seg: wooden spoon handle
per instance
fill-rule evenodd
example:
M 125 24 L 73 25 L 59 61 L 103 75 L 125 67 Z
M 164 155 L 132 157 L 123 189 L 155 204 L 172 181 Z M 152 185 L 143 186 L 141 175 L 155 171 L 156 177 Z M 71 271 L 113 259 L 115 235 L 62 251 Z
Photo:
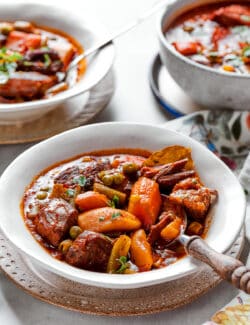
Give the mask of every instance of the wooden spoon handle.
M 246 267 L 242 262 L 232 257 L 219 253 L 215 251 L 211 248 L 198 236 L 192 236 L 185 245 L 186 249 L 190 255 L 204 262 L 213 268 L 220 276 L 222 278 L 232 283 L 236 287 L 244 291 L 249 294 L 250 292 L 250 268 Z

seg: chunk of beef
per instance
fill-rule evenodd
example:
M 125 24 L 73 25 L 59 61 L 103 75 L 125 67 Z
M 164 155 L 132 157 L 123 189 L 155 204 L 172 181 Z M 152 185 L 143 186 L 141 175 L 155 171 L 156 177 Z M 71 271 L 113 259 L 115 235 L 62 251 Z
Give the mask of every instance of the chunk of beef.
M 111 253 L 112 247 L 112 242 L 105 236 L 101 234 L 89 231 L 85 231 L 80 234 L 70 247 L 66 255 L 66 262 L 72 265 L 85 269 L 96 271 L 101 271 L 105 272 L 107 267 L 108 261 Z
M 19 98 L 25 98 L 30 99 L 40 97 L 45 93 L 45 91 L 57 83 L 57 76 L 49 76 L 45 75 L 35 72 L 15 72 L 11 74 L 11 75 L 9 80 L 4 84 L 0 84 L 0 96 L 14 98 L 12 97 Z
M 211 194 L 209 190 L 209 189 L 203 187 L 197 190 L 193 189 L 185 190 L 180 189 L 175 191 L 171 193 L 169 197 L 172 202 L 183 206 L 188 214 L 190 216 L 195 219 L 199 220 L 203 220 L 206 216 L 212 200 L 211 198 Z
M 171 201 L 169 197 L 165 195 L 161 195 L 162 199 L 162 209 L 161 214 L 159 217 L 159 222 L 154 225 L 151 226 L 150 231 L 148 236 L 148 240 L 151 245 L 157 240 L 160 238 L 160 234 L 161 232 L 166 226 L 168 224 L 177 218 L 179 218 L 183 220 L 185 220 L 185 213 L 183 207 Z
M 56 178 L 55 176 L 54 182 L 58 184 L 61 184 L 69 186 L 75 186 L 76 182 L 75 180 L 81 176 L 81 172 L 79 167 L 77 166 L 73 166 L 67 168 L 61 172 L 59 174 Z
M 173 191 L 173 192 L 182 189 L 182 190 L 193 189 L 198 189 L 202 187 L 202 186 L 198 178 L 196 177 L 189 177 L 191 178 L 187 178 L 179 182 L 174 186 Z
M 78 214 L 77 210 L 72 207 L 69 203 L 62 199 L 55 198 L 44 202 L 38 206 L 38 212 L 34 219 L 34 223 L 36 227 L 36 231 L 46 240 L 52 245 L 56 247 L 58 246 L 60 242 L 67 233 L 70 227 L 76 223 Z
M 101 171 L 110 168 L 110 162 L 108 161 L 95 160 L 93 159 L 92 161 L 88 163 L 83 167 L 82 165 L 69 167 L 64 170 L 57 175 L 54 179 L 55 183 L 62 184 L 67 185 L 65 186 L 73 187 L 77 184 L 77 180 L 81 176 L 87 177 L 86 178 L 86 183 L 84 187 L 84 188 L 90 190 L 94 182 L 94 180 L 97 174 Z
M 213 20 L 223 25 L 224 26 L 228 26 L 228 27 L 232 26 L 241 25 L 246 25 L 250 26 L 250 11 L 248 7 L 247 6 L 239 5 L 228 5 L 228 6 L 220 8 L 214 12 Z
M 0 103 L 9 104 L 18 103 L 23 102 L 23 100 L 18 98 L 19 99 L 11 99 L 1 96 L 0 97 Z

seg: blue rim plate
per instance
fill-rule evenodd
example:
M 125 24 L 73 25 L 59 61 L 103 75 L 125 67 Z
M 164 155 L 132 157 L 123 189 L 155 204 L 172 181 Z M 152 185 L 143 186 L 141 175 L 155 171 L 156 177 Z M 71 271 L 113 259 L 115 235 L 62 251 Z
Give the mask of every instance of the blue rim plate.
M 175 83 L 162 63 L 159 55 L 155 55 L 151 65 L 149 78 L 150 82 L 150 86 L 154 96 L 161 106 L 168 114 L 175 119 L 166 123 L 166 127 L 170 128 L 190 136 L 201 142 L 205 145 L 212 151 L 222 158 L 232 169 L 238 169 L 239 167 L 237 160 L 246 157 L 250 149 L 250 111 L 222 110 L 205 110 L 191 100 L 179 86 Z
M 162 63 L 159 54 L 154 57 L 150 67 L 149 80 L 151 89 L 154 96 L 164 110 L 168 113 L 175 118 L 179 117 L 205 109 L 193 101 L 176 83 L 172 78 Z

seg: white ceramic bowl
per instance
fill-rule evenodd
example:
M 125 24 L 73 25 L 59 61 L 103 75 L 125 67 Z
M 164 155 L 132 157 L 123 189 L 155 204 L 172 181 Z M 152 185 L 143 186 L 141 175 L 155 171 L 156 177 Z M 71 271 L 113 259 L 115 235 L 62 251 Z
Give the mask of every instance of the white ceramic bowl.
M 220 0 L 176 0 L 168 6 L 161 16 L 157 24 L 157 29 L 160 47 L 160 55 L 162 61 L 177 84 L 192 98 L 198 103 L 209 109 L 226 108 L 238 110 L 250 110 L 250 94 L 249 89 L 250 75 L 241 75 L 234 73 L 225 72 L 216 70 L 197 63 L 180 54 L 174 48 L 167 40 L 164 34 L 169 25 L 180 15 L 188 10 L 195 8 L 199 6 L 213 3 L 224 2 Z M 226 3 L 236 2 L 232 0 L 227 0 Z M 243 0 L 243 2 L 249 2 L 249 0 Z
M 75 8 L 67 10 L 61 8 L 52 1 L 50 5 L 34 3 L 24 3 L 0 4 L 0 21 L 29 20 L 41 26 L 48 26 L 63 31 L 72 36 L 86 49 L 90 48 L 100 40 L 108 36 L 106 28 L 101 24 L 97 18 L 83 12 L 77 13 Z M 59 106 L 63 102 L 67 100 L 70 106 L 70 99 L 76 96 L 82 96 L 82 105 L 87 102 L 88 96 L 88 91 L 101 80 L 105 76 L 112 66 L 114 58 L 114 45 L 109 45 L 92 57 L 91 61 L 81 79 L 71 88 L 58 94 L 51 98 L 32 101 L 23 103 L 13 104 L 0 104 L 0 124 L 14 123 L 19 122 L 26 122 L 36 119 Z
M 27 256 L 44 268 L 69 279 L 82 283 L 96 286 L 112 288 L 133 288 L 147 286 L 175 279 L 196 271 L 199 264 L 190 257 L 186 257 L 167 267 L 157 270 L 129 275 L 115 275 L 99 273 L 78 269 L 55 259 L 48 254 L 36 241 L 26 227 L 20 212 L 20 204 L 25 188 L 39 172 L 56 162 L 69 158 L 81 153 L 104 149 L 119 148 L 139 148 L 153 150 L 157 150 L 169 145 L 177 144 L 187 146 L 192 149 L 192 155 L 202 180 L 207 186 L 219 190 L 219 200 L 211 211 L 213 218 L 206 239 L 207 243 L 218 252 L 225 252 L 235 240 L 242 226 L 245 214 L 245 196 L 241 186 L 233 173 L 217 157 L 201 144 L 186 136 L 162 127 L 132 123 L 104 123 L 102 124 L 93 124 L 68 131 L 40 143 L 27 150 L 12 162 L 2 175 L 0 179 L 0 227 L 7 237 L 21 253 Z

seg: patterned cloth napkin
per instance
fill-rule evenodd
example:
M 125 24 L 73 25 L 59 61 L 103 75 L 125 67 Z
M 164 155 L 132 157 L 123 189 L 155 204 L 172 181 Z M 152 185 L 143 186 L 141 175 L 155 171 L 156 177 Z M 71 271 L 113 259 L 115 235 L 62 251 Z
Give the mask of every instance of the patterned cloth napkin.
M 250 296 L 241 291 L 239 291 L 238 295 L 228 304 L 221 309 L 212 316 L 211 320 L 202 325 L 216 325 L 220 324 L 227 325 L 250 325 Z M 250 242 L 250 152 L 247 158 L 239 175 L 239 179 L 246 193 L 247 199 L 247 206 L 245 226 L 246 236 L 249 244 Z M 250 255 L 247 261 L 247 265 L 250 266 Z

